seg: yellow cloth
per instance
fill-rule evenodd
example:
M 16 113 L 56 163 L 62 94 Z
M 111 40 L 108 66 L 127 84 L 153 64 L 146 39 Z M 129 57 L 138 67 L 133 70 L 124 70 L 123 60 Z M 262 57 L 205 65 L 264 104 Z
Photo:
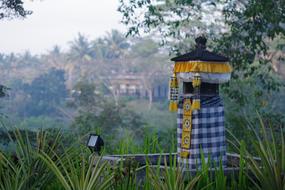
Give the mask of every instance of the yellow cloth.
M 185 100 L 183 104 L 183 114 L 186 115 L 192 115 L 191 104 L 191 103 L 190 99 L 185 99 Z
M 183 158 L 189 158 L 190 154 L 189 152 L 183 151 L 181 152 L 180 153 L 180 157 Z
M 185 151 L 185 149 L 187 149 L 189 150 L 191 146 L 191 139 L 192 121 L 192 111 L 200 109 L 200 100 L 198 99 L 194 99 L 191 105 L 191 100 L 189 99 L 185 99 L 183 103 L 183 114 L 182 131 L 181 146 L 182 152 L 181 150 L 180 157 L 183 158 L 187 158 L 190 156 L 190 152 Z
M 176 101 L 170 101 L 169 106 L 169 111 L 174 112 L 178 110 L 178 106 Z
M 170 81 L 170 86 L 169 84 L 170 88 L 178 88 L 178 81 L 176 76 L 175 73 L 174 74 Z
M 199 87 L 201 84 L 201 79 L 199 78 L 194 77 L 193 81 L 192 79 L 192 84 L 194 88 L 197 87 Z
M 214 73 L 229 73 L 232 71 L 232 67 L 227 63 L 212 62 L 198 61 L 190 61 L 186 62 L 176 62 L 174 66 L 174 71 L 175 73 L 182 72 L 197 72 Z
M 200 99 L 194 99 L 192 103 L 192 110 L 199 110 L 201 106 L 200 103 Z
M 188 158 L 190 154 L 189 152 L 183 151 L 183 149 L 190 149 L 191 143 L 191 136 L 192 118 L 192 112 L 191 103 L 190 99 L 186 99 L 183 104 L 183 117 L 182 130 L 182 134 L 181 145 L 182 151 L 180 156 L 182 157 L 180 158 Z

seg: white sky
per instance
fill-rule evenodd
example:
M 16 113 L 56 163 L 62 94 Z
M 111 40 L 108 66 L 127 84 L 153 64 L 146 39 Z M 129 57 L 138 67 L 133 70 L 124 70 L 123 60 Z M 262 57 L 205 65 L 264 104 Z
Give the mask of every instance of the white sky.
M 51 49 L 56 44 L 63 48 L 63 50 L 67 48 L 68 42 L 74 39 L 79 32 L 85 35 L 91 40 L 104 35 L 112 29 L 117 29 L 120 31 L 125 31 L 125 26 L 119 23 L 121 16 L 116 10 L 118 6 L 118 0 L 44 0 L 42 1 L 36 0 L 32 2 L 25 0 L 25 6 L 28 10 L 32 10 L 33 14 L 24 19 L 5 20 L 0 21 L 0 53 L 21 52 L 28 50 L 34 53 L 44 53 Z

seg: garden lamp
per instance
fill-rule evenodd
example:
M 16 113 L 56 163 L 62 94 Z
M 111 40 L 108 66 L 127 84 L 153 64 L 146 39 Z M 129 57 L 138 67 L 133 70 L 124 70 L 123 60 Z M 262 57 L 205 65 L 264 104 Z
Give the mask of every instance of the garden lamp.
M 94 134 L 90 134 L 88 139 L 87 144 L 88 148 L 93 152 L 95 152 L 99 154 L 100 154 L 101 149 L 104 145 L 104 141 L 103 140 L 100 136 L 101 135 Z

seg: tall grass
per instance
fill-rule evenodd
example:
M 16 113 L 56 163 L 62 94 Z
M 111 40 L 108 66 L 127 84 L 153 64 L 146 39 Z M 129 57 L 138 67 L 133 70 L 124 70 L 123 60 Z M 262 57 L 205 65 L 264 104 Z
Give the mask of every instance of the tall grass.
M 114 175 L 110 172 L 106 171 L 107 162 L 102 162 L 101 159 L 96 159 L 96 157 L 92 157 L 90 160 L 81 152 L 71 150 L 73 151 L 64 152 L 63 156 L 60 157 L 56 155 L 56 161 L 52 160 L 46 153 L 42 152 L 38 156 L 45 162 L 49 169 L 53 172 L 57 179 L 64 188 L 66 190 L 94 190 L 92 189 L 101 190 L 107 189 L 111 186 L 111 182 Z
M 146 134 L 144 137 L 142 144 L 138 144 L 132 136 L 126 136 L 121 140 L 119 141 L 117 150 L 116 148 L 113 154 L 129 154 L 142 153 L 146 154 L 162 152 L 163 149 L 162 148 L 159 142 L 157 135 L 153 134 Z M 171 144 L 173 145 L 173 143 L 171 140 Z
M 112 188 L 118 190 L 135 190 L 142 186 L 142 180 L 137 179 L 137 175 L 138 171 L 142 168 L 139 168 L 139 164 L 135 160 L 129 159 L 128 159 L 123 162 L 120 162 L 120 164 L 114 167 L 114 182 Z
M 256 188 L 262 190 L 268 189 L 281 190 L 285 190 L 285 137 L 284 133 L 281 128 L 279 134 L 279 140 L 277 137 L 278 134 L 274 134 L 272 128 L 266 128 L 261 120 L 261 136 L 256 131 L 255 134 L 256 142 L 254 142 L 254 149 L 257 155 L 253 155 L 247 150 L 247 159 L 248 165 L 253 177 L 249 176 L 249 178 Z M 253 158 L 256 156 L 260 158 L 260 162 Z M 276 142 L 279 141 L 279 143 Z
M 18 190 L 25 189 L 25 185 L 27 181 L 28 177 L 29 176 L 24 175 L 23 167 L 22 166 L 18 166 L 15 164 L 8 158 L 2 153 L 0 153 L 0 180 L 1 178 L 0 189 L 3 190 Z
M 16 145 L 16 149 L 11 155 L 7 153 L 1 152 L 0 169 L 1 167 L 0 176 L 1 181 L 0 185 L 1 189 L 32 189 L 40 189 L 44 187 L 52 181 L 52 174 L 48 172 L 48 170 L 44 163 L 38 158 L 37 153 L 39 152 L 43 152 L 48 155 L 52 158 L 51 152 L 57 150 L 58 143 L 60 136 L 60 132 L 55 136 L 53 141 L 47 141 L 47 133 L 43 131 L 36 133 L 35 142 L 31 142 L 27 132 L 22 133 L 18 130 L 13 130 L 12 134 L 8 134 L 11 140 L 15 139 Z
M 148 190 L 158 189 L 159 190 L 182 190 L 186 189 L 201 190 L 245 190 L 249 189 L 266 190 L 285 190 L 285 139 L 283 129 L 277 131 L 268 126 L 266 126 L 261 119 L 258 128 L 249 125 L 249 144 L 239 140 L 230 132 L 229 133 L 233 139 L 230 143 L 240 155 L 239 168 L 240 169 L 238 175 L 226 176 L 223 168 L 219 164 L 214 168 L 214 172 L 210 172 L 212 166 L 210 161 L 206 162 L 202 157 L 202 168 L 195 175 L 189 172 L 187 173 L 186 168 L 177 163 L 176 157 L 168 162 L 162 156 L 158 161 L 157 165 L 153 165 L 148 162 L 145 166 L 141 166 L 132 159 L 122 161 L 117 165 L 112 166 L 105 162 L 100 157 L 90 156 L 89 150 L 77 144 L 65 147 L 61 144 L 61 136 L 60 132 L 51 138 L 47 132 L 41 131 L 32 137 L 27 133 L 17 130 L 9 134 L 10 139 L 16 143 L 16 149 L 12 154 L 0 151 L 0 190 L 31 190 L 38 189 L 49 190 L 53 189 L 78 190 L 98 190 L 102 189 L 119 190 L 135 190 L 139 189 Z M 140 147 L 130 139 L 123 142 L 119 145 L 118 153 L 124 154 L 132 152 L 149 153 L 161 151 L 157 136 L 147 136 Z M 160 165 L 161 159 L 164 159 L 164 165 Z
M 194 176 L 191 180 L 185 181 L 185 180 L 182 168 L 177 165 L 176 162 L 176 158 L 172 161 L 170 161 L 169 167 L 167 164 L 166 158 L 164 158 L 164 163 L 165 163 L 164 167 L 157 166 L 156 168 L 149 165 L 148 166 L 147 175 L 147 179 L 151 185 L 152 189 L 163 190 L 193 190 L 196 184 L 199 180 L 201 176 L 200 175 Z
M 267 190 L 271 189 L 278 190 L 285 190 L 285 135 L 283 129 L 281 128 L 277 131 L 270 126 L 265 126 L 265 125 L 261 118 L 260 119 L 259 127 L 256 129 L 253 124 L 249 124 L 248 127 L 250 134 L 251 138 L 249 139 L 250 143 L 250 146 L 245 147 L 245 144 L 236 139 L 232 133 L 231 136 L 236 140 L 230 144 L 237 148 L 242 147 L 244 154 L 245 164 L 249 171 L 243 173 L 251 182 L 256 189 L 263 190 Z M 239 176 L 240 180 L 244 182 L 244 176 Z

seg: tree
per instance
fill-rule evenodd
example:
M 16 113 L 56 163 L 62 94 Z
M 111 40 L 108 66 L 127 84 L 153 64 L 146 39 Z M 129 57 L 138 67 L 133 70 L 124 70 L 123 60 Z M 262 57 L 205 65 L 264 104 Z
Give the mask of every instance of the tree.
M 136 136 L 141 135 L 141 131 L 145 123 L 143 122 L 142 117 L 133 111 L 128 109 L 125 104 L 115 105 L 114 101 L 107 98 L 103 98 L 100 103 L 89 102 L 89 106 L 94 108 L 93 110 L 89 109 L 81 109 L 78 116 L 74 120 L 72 127 L 78 130 L 79 133 L 82 134 L 90 133 L 90 131 L 101 131 L 102 135 L 110 139 L 110 141 L 114 142 L 114 139 L 124 135 L 124 130 L 130 130 Z
M 24 4 L 22 0 L 0 0 L 0 20 L 4 18 L 9 18 L 22 17 L 26 17 L 28 15 L 32 14 L 32 11 L 26 10 L 24 9 L 23 4 Z
M 59 107 L 61 103 L 67 96 L 67 91 L 65 86 L 64 71 L 62 70 L 51 69 L 48 73 L 42 75 L 34 79 L 31 84 L 26 84 L 23 86 L 24 90 L 29 96 L 29 97 L 23 109 L 21 114 L 25 116 L 53 115 L 57 111 L 57 107 Z
M 64 69 L 65 61 L 64 57 L 65 55 L 62 51 L 61 53 L 61 48 L 57 45 L 55 45 L 48 53 L 48 54 L 43 56 L 45 62 L 46 62 L 52 67 L 57 68 Z
M 129 70 L 129 72 L 136 73 L 142 77 L 143 86 L 147 91 L 149 103 L 149 109 L 151 108 L 153 100 L 153 89 L 156 83 L 160 83 L 159 78 L 164 78 L 165 80 L 165 75 L 169 73 L 170 70 L 168 65 L 166 64 L 167 60 L 164 56 L 160 56 L 166 53 L 160 50 L 159 51 L 159 47 L 155 41 L 150 38 L 140 38 L 132 41 L 136 42 L 132 45 L 129 57 L 131 59 L 130 63 L 125 65 Z
M 90 112 L 97 114 L 97 113 L 101 111 L 102 104 L 104 103 L 104 100 L 102 96 L 98 91 L 94 83 L 89 83 L 85 81 L 81 81 L 75 85 L 72 95 L 74 99 L 73 104 L 73 106 L 77 107 L 79 111 Z
M 24 17 L 33 13 L 30 11 L 24 9 L 22 0 L 0 0 L 0 20 L 6 18 Z M 7 91 L 8 87 L 4 86 L 5 85 L 0 85 L 1 86 L 0 91 L 1 97 L 5 96 Z M 0 57 L 2 57 L 1 55 Z M 1 59 L 0 61 L 2 61 Z
M 285 38 L 285 1 L 281 0 L 267 0 L 257 1 L 253 0 L 245 1 L 231 0 L 227 1 L 209 0 L 187 1 L 183 0 L 175 1 L 167 0 L 157 1 L 141 0 L 127 1 L 121 0 L 119 10 L 123 15 L 122 22 L 129 26 L 129 35 L 136 35 L 142 30 L 148 32 L 155 31 L 159 33 L 161 41 L 166 41 L 174 43 L 178 40 L 182 43 L 189 44 L 189 38 L 203 34 L 209 38 L 210 44 L 210 48 L 229 57 L 234 70 L 233 78 L 247 78 L 260 71 L 257 70 L 266 70 L 265 68 L 272 65 L 271 60 L 267 59 L 267 51 L 271 41 L 277 37 Z M 268 84 L 268 83 L 263 84 L 266 89 L 276 89 L 280 84 L 275 79 L 275 83 Z M 189 51 L 186 44 L 184 49 L 177 50 L 178 54 L 182 52 Z M 215 19 L 220 17 L 220 23 L 213 25 Z M 223 30 L 212 30 L 218 27 L 212 27 L 217 26 Z M 205 19 L 213 15 L 214 19 L 210 19 Z M 213 12 L 219 14 L 216 18 Z M 196 20 L 199 24 L 192 24 Z M 272 10 L 276 10 L 273 14 Z M 272 72 L 269 68 L 268 72 Z M 210 30 L 215 32 L 207 31 Z
M 112 95 L 116 105 L 118 105 L 119 98 L 118 95 L 112 87 L 111 80 L 112 76 L 120 74 L 125 73 L 127 58 L 129 51 L 130 44 L 123 34 L 116 30 L 112 30 L 112 31 L 106 34 L 103 38 L 99 38 L 92 42 L 93 49 L 96 53 L 96 59 L 93 60 L 93 64 L 88 67 L 87 75 L 89 80 L 94 82 L 99 86 Z
M 248 69 L 248 65 L 255 61 L 256 55 L 265 54 L 268 47 L 267 41 L 271 40 L 280 35 L 285 36 L 285 1 L 281 0 L 265 0 L 259 1 L 251 0 L 247 1 L 231 0 L 227 1 L 211 0 L 200 0 L 196 1 L 188 0 L 180 0 L 176 1 L 168 0 L 153 1 L 147 0 L 137 0 L 127 1 L 121 0 L 119 10 L 123 15 L 122 22 L 129 26 L 128 34 L 133 35 L 139 34 L 140 31 L 148 32 L 155 31 L 159 33 L 162 41 L 174 42 L 179 41 L 186 44 L 189 43 L 189 38 L 193 39 L 193 36 L 205 34 L 210 40 L 216 42 L 212 46 L 215 51 L 221 52 L 229 57 L 235 69 L 239 71 L 243 71 Z M 177 50 L 181 52 L 189 51 L 188 48 Z M 215 23 L 217 18 L 220 22 Z M 217 27 L 221 29 L 216 31 Z
M 125 52 L 126 49 L 129 48 L 130 44 L 126 41 L 125 35 L 124 37 L 123 34 L 116 30 L 112 30 L 109 34 L 108 32 L 105 38 L 104 36 L 104 40 L 105 44 L 108 48 L 108 52 L 106 58 L 109 59 L 117 59 L 121 57 L 122 56 L 124 56 Z
M 92 48 L 91 44 L 87 38 L 83 35 L 79 33 L 77 38 L 70 42 L 71 45 L 69 53 L 69 59 L 79 61 L 80 63 L 84 63 L 90 61 L 93 57 L 94 59 L 96 55 Z
M 218 1 L 208 0 L 176 0 L 178 1 L 170 0 L 159 0 L 155 1 L 145 0 L 120 0 L 120 5 L 118 9 L 122 14 L 122 22 L 128 26 L 128 31 L 127 35 L 138 35 L 142 33 L 150 33 L 160 39 L 162 45 L 169 47 L 172 51 L 180 53 L 181 52 L 188 51 L 193 43 L 193 36 L 196 36 L 202 33 L 207 34 L 208 37 L 216 37 L 224 28 L 222 21 L 218 14 L 223 7 Z
M 61 50 L 60 46 L 56 45 L 46 54 L 41 56 L 41 60 L 47 70 L 51 68 L 56 68 L 59 70 L 63 70 L 65 71 L 66 85 L 69 90 L 73 88 L 74 78 L 74 71 L 76 67 L 76 63 L 70 55 L 71 54 L 65 53 Z
M 0 98 L 7 96 L 7 91 L 10 89 L 8 87 L 1 85 L 0 86 Z
M 79 33 L 77 38 L 70 42 L 70 49 L 67 55 L 67 60 L 69 61 L 67 69 L 68 69 L 68 73 L 67 86 L 71 89 L 73 86 L 76 79 L 75 73 L 80 73 L 77 77 L 77 79 L 87 76 L 87 73 L 89 69 L 89 67 L 93 60 L 96 56 L 96 54 L 93 48 L 91 43 L 88 39 L 88 38 L 83 35 Z
M 9 71 L 12 67 L 12 65 L 16 63 L 18 60 L 14 54 L 12 52 L 9 56 L 2 54 L 0 56 L 0 67 L 2 71 L 1 80 L 2 84 L 5 80 L 5 83 L 10 73 Z M 0 84 L 0 97 L 4 97 L 8 95 L 7 93 L 10 88 L 5 85 Z
M 264 104 L 268 99 L 266 98 L 278 93 L 277 92 L 285 84 L 273 70 L 278 69 L 276 60 L 281 63 L 284 56 L 284 49 L 276 49 L 272 52 L 270 48 L 274 43 L 277 47 L 282 45 L 285 38 L 285 0 L 249 0 L 245 1 L 235 0 L 219 1 L 221 0 L 160 0 L 155 1 L 145 0 L 120 0 L 119 10 L 122 14 L 122 22 L 129 27 L 128 35 L 137 36 L 140 32 L 153 33 L 151 34 L 162 41 L 161 45 L 175 48 L 170 48 L 171 53 L 179 54 L 187 52 L 192 45 L 192 40 L 199 35 L 205 35 L 208 39 L 208 48 L 215 52 L 223 54 L 229 57 L 233 70 L 231 82 L 222 86 L 222 92 L 232 102 L 236 104 L 233 108 L 241 107 L 234 112 L 234 118 L 245 113 L 250 116 L 253 110 L 258 109 L 263 116 L 274 118 L 273 114 L 281 113 L 284 118 L 284 113 L 274 109 L 274 105 L 270 104 Z M 246 90 L 251 89 L 250 98 Z M 257 85 L 253 89 L 252 85 Z

